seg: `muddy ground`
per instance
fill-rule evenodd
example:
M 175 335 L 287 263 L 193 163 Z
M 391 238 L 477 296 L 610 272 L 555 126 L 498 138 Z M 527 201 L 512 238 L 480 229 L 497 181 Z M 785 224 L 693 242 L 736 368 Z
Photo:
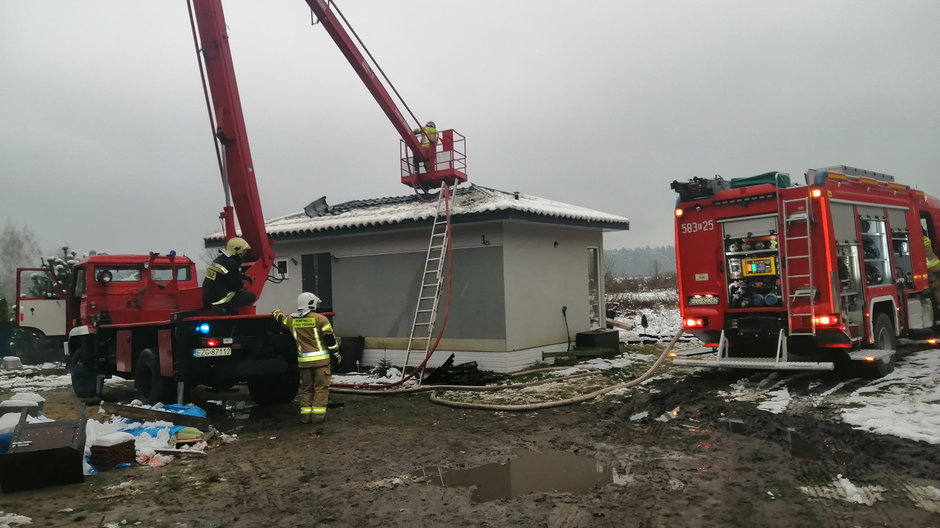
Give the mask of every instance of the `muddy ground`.
M 787 413 L 771 414 L 746 401 L 728 401 L 720 395 L 744 376 L 755 388 L 767 373 L 674 370 L 676 374 L 633 390 L 585 403 L 535 412 L 515 413 L 457 409 L 431 403 L 427 394 L 382 397 L 334 394 L 327 424 L 315 427 L 298 423 L 295 405 L 247 408 L 239 392 L 204 397 L 225 400 L 225 405 L 194 401 L 208 409 L 214 428 L 237 437 L 237 441 L 208 449 L 206 457 L 178 457 L 162 469 L 141 466 L 102 472 L 77 484 L 0 495 L 0 510 L 31 517 L 33 526 L 258 527 L 338 526 L 395 528 L 468 526 L 495 527 L 940 527 L 940 503 L 923 490 L 940 487 L 940 450 L 938 446 L 858 431 L 838 422 L 838 400 L 865 382 L 855 380 L 822 397 L 845 379 L 830 373 L 800 374 L 788 385 L 796 403 L 803 393 L 814 393 L 813 406 L 792 405 Z M 77 401 L 67 388 L 47 392 L 45 414 L 56 419 L 72 419 Z M 833 482 L 841 473 L 871 505 L 852 502 L 841 496 Z M 110 389 L 107 398 L 127 402 L 133 397 L 131 387 Z M 578 475 L 577 461 L 594 467 L 593 476 Z M 97 406 L 88 406 L 86 415 L 100 419 Z M 541 485 L 569 491 L 528 491 Z M 442 478 L 454 487 L 441 487 Z

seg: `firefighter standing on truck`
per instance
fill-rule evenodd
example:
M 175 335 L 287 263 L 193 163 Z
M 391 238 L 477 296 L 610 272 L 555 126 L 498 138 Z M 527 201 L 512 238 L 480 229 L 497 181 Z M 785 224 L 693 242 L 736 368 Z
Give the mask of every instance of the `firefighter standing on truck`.
M 933 250 L 931 239 L 927 236 L 923 236 L 923 240 L 925 248 L 925 254 L 927 261 L 927 266 L 929 286 L 932 291 L 934 299 L 939 306 L 940 304 L 940 260 Z
M 232 307 L 251 305 L 256 299 L 255 293 L 245 289 L 243 281 L 253 282 L 251 277 L 242 273 L 241 268 L 242 257 L 250 247 L 246 241 L 239 237 L 233 237 L 227 241 L 225 247 L 206 270 L 202 286 L 204 306 L 213 307 L 231 313 Z
M 301 381 L 300 411 L 302 423 L 321 423 L 325 421 L 331 380 L 331 359 L 339 363 L 341 359 L 332 326 L 327 317 L 315 311 L 322 300 L 312 293 L 304 292 L 297 297 L 298 311 L 287 316 L 279 308 L 273 311 L 274 319 L 291 331 L 296 344 Z

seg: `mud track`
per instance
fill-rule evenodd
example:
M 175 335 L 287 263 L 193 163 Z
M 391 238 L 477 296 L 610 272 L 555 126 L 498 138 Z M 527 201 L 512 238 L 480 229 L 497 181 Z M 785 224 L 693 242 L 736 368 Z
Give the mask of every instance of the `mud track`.
M 335 395 L 327 424 L 317 430 L 297 422 L 294 405 L 250 408 L 238 393 L 226 394 L 224 406 L 203 402 L 216 429 L 239 437 L 236 442 L 211 449 L 205 458 L 178 458 L 164 468 L 137 467 L 103 472 L 82 484 L 1 495 L 0 510 L 31 516 L 33 526 L 120 526 L 173 527 L 419 526 L 548 527 L 759 527 L 940 527 L 940 450 L 937 446 L 855 430 L 838 420 L 839 400 L 854 389 L 853 383 L 829 374 L 791 374 L 785 378 L 794 402 L 779 415 L 758 409 L 754 401 L 728 398 L 730 387 L 759 394 L 777 383 L 765 373 L 667 371 L 668 375 L 623 394 L 583 404 L 529 413 L 503 413 L 453 409 L 431 404 L 425 394 L 387 397 Z M 429 473 L 506 463 L 528 452 L 576 454 L 610 470 L 612 481 L 583 493 L 535 492 L 476 502 L 470 487 L 442 487 L 425 476 Z M 77 402 L 66 388 L 46 393 L 48 416 L 69 419 Z M 96 406 L 86 409 L 89 416 L 101 419 Z M 110 396 L 128 402 L 131 391 Z

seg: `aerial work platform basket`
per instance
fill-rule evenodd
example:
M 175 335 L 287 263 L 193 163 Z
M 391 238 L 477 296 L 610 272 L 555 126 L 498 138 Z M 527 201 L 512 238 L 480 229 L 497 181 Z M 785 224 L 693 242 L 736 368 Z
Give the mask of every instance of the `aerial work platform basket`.
M 400 143 L 401 180 L 405 184 L 413 187 L 425 189 L 437 188 L 444 184 L 452 185 L 467 181 L 465 137 L 451 129 L 439 131 L 437 141 L 433 142 L 430 151 L 430 159 L 426 161 L 418 160 L 402 139 Z

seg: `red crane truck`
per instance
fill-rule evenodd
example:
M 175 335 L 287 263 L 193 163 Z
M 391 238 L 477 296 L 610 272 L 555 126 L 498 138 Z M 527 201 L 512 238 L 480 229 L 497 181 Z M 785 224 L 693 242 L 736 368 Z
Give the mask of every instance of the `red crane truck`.
M 937 300 L 930 287 L 927 262 L 940 225 L 940 202 L 921 191 L 899 183 L 890 175 L 843 166 L 809 170 L 805 175 L 806 185 L 791 186 L 787 174 L 773 172 L 741 179 L 697 178 L 671 184 L 679 196 L 675 210 L 675 234 L 680 306 L 683 328 L 703 341 L 704 347 L 674 354 L 674 365 L 761 369 L 825 370 L 838 369 L 879 378 L 893 370 L 897 337 L 937 341 Z
M 92 255 L 77 263 L 67 284 L 57 286 L 54 292 L 36 292 L 29 277 L 33 272 L 50 273 L 49 283 L 55 283 L 50 270 L 19 270 L 17 325 L 37 329 L 50 336 L 63 335 L 74 393 L 81 398 L 100 397 L 104 379 L 114 376 L 133 380 L 141 398 L 147 402 L 182 400 L 185 386 L 199 384 L 220 388 L 246 381 L 253 400 L 261 404 L 292 401 L 300 384 L 292 338 L 269 314 L 256 314 L 254 306 L 236 308 L 236 315 L 223 315 L 205 308 L 193 260 L 171 253 L 167 255 Z M 275 255 L 266 232 L 220 0 L 193 0 L 193 15 L 215 129 L 226 204 L 221 214 L 226 239 L 240 235 L 252 247 L 244 257 L 243 272 L 253 279 L 248 286 L 258 297 L 271 271 Z M 235 213 L 241 233 L 235 232 Z
M 74 392 L 82 398 L 100 397 L 104 379 L 115 376 L 134 380 L 141 399 L 151 403 L 175 396 L 181 402 L 185 386 L 202 384 L 221 389 L 246 380 L 252 397 L 261 404 L 288 401 L 295 397 L 299 381 L 292 339 L 269 315 L 256 315 L 253 306 L 236 309 L 238 315 L 223 315 L 204 309 L 194 263 L 187 256 L 165 255 L 93 255 L 77 263 L 67 285 L 60 284 L 52 270 L 34 268 L 18 270 L 18 326 L 38 329 L 48 336 L 63 336 Z M 253 279 L 248 287 L 259 297 L 276 256 L 266 233 L 224 19 L 221 0 L 192 0 L 192 18 L 198 31 L 199 45 L 214 124 L 226 203 L 221 214 L 225 239 L 241 235 L 250 245 L 242 270 Z M 465 138 L 454 130 L 441 130 L 439 141 L 426 144 L 414 134 L 386 89 L 340 20 L 346 21 L 334 3 L 323 0 L 305 0 L 401 136 L 401 183 L 422 191 L 466 181 Z M 428 169 L 421 173 L 412 168 L 422 162 Z M 45 280 L 35 280 L 36 272 L 49 277 Z M 236 231 L 235 214 L 241 233 Z

